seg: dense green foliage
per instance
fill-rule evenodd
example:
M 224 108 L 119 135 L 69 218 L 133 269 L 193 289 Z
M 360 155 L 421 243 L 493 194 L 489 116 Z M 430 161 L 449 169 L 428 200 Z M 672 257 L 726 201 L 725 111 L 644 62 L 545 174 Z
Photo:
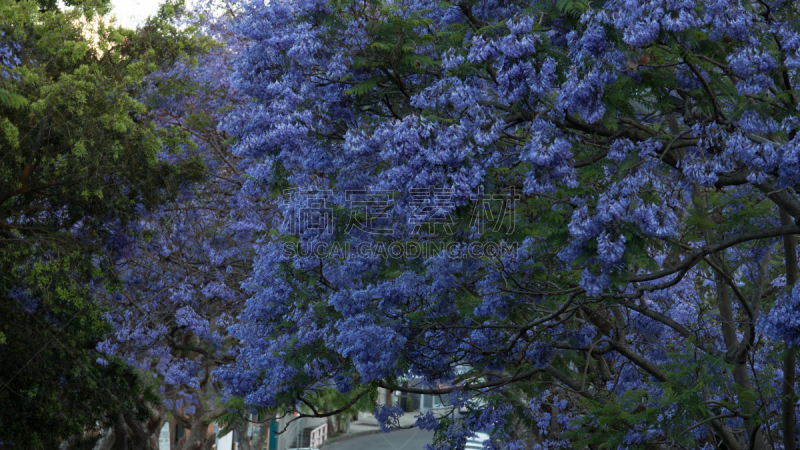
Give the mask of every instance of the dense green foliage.
M 90 299 L 97 288 L 115 290 L 119 284 L 109 259 L 114 253 L 123 225 L 139 212 L 174 196 L 181 183 L 197 177 L 203 165 L 192 159 L 173 165 L 158 156 L 163 152 L 180 151 L 185 140 L 147 121 L 148 110 L 142 102 L 144 76 L 156 69 L 156 62 L 170 61 L 204 48 L 204 41 L 167 23 L 176 5 L 169 5 L 137 32 L 110 26 L 97 19 L 108 5 L 85 2 L 62 11 L 46 3 L 20 2 L 4 5 L 0 22 L 0 44 L 10 48 L 17 63 L 2 68 L 9 75 L 0 80 L 0 326 L 0 412 L 0 445 L 16 445 L 22 448 L 54 448 L 61 439 L 118 419 L 120 414 L 142 420 L 147 415 L 146 399 L 153 399 L 131 368 L 113 357 L 99 364 L 96 346 L 111 330 L 101 307 Z

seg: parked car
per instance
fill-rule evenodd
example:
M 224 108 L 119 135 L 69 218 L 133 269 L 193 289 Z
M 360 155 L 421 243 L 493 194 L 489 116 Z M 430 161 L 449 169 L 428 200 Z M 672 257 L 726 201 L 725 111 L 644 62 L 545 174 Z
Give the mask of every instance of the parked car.
M 475 436 L 468 438 L 466 443 L 463 450 L 484 450 L 484 443 L 489 440 L 490 436 L 488 432 L 479 431 L 475 432 Z

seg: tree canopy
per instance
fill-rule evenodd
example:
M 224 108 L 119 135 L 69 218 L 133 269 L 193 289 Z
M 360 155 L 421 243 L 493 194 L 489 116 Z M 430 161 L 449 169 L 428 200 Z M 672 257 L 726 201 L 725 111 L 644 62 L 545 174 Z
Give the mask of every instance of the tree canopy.
M 149 417 L 146 401 L 156 401 L 130 366 L 118 359 L 100 361 L 96 347 L 113 329 L 104 317 L 105 308 L 91 298 L 97 289 L 119 289 L 119 279 L 111 264 L 119 247 L 119 228 L 142 212 L 176 195 L 177 186 L 196 178 L 202 164 L 190 160 L 177 165 L 158 156 L 179 150 L 182 141 L 148 119 L 148 109 L 140 100 L 145 75 L 162 63 L 202 48 L 203 42 L 171 25 L 166 12 L 135 32 L 98 21 L 96 5 L 59 9 L 25 1 L 3 6 L 0 29 L 3 68 L 0 83 L 0 243 L 0 405 L 0 446 L 55 448 L 62 439 L 126 417 L 138 423 Z
M 251 45 L 239 56 L 234 85 L 255 100 L 225 118 L 223 128 L 239 138 L 233 153 L 254 160 L 244 190 L 281 201 L 272 234 L 258 243 L 246 308 L 232 332 L 242 347 L 235 362 L 216 373 L 249 404 L 264 406 L 313 404 L 317 388 L 334 385 L 356 398 L 379 388 L 439 395 L 471 411 L 459 420 L 421 415 L 416 426 L 437 430 L 441 439 L 433 448 L 461 448 L 472 431 L 492 429 L 492 448 L 619 447 L 662 445 L 667 447 L 794 448 L 795 425 L 796 245 L 800 200 L 797 196 L 798 17 L 795 3 L 762 1 L 462 1 L 309 1 L 247 2 L 236 23 Z M 379 407 L 375 415 L 390 425 L 400 409 Z M 275 195 L 289 185 L 291 195 Z
M 96 39 L 77 24 L 87 8 L 60 10 L 23 2 L 8 7 L 0 39 L 2 131 L 0 230 L 4 251 L 0 358 L 43 368 L 41 376 L 1 374 L 2 396 L 48 396 L 69 405 L 92 392 L 108 377 L 145 373 L 160 390 L 149 411 L 133 408 L 141 390 L 135 382 L 115 384 L 115 403 L 80 413 L 72 424 L 53 424 L 54 436 L 69 436 L 99 417 L 116 429 L 137 428 L 136 445 L 147 449 L 169 414 L 192 431 L 181 449 L 207 448 L 206 421 L 217 420 L 230 429 L 250 420 L 289 414 L 323 417 L 376 404 L 377 389 L 438 396 L 447 408 L 419 413 L 415 427 L 437 431 L 431 450 L 461 449 L 478 430 L 492 435 L 486 449 L 605 448 L 795 449 L 798 443 L 796 352 L 800 342 L 800 304 L 796 235 L 800 233 L 800 119 L 800 13 L 795 2 L 762 0 L 449 1 L 405 0 L 246 0 L 217 7 L 209 1 L 171 19 L 172 4 L 136 32 L 98 24 Z M 82 358 L 66 360 L 25 324 L 44 323 Z M 3 443 L 19 444 L 37 409 L 15 421 L 0 414 Z M 400 406 L 377 405 L 373 411 L 385 430 L 398 425 Z

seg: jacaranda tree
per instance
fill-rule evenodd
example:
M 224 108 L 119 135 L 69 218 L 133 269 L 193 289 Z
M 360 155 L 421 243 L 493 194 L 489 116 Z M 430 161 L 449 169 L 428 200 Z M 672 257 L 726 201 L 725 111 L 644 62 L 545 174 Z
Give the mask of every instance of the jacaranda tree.
M 187 55 L 176 61 L 168 61 L 157 71 L 148 75 L 142 101 L 150 110 L 149 118 L 161 131 L 186 144 L 180 153 L 162 153 L 160 157 L 176 165 L 193 160 L 202 161 L 205 172 L 201 180 L 182 184 L 175 199 L 149 211 L 140 213 L 135 220 L 114 228 L 117 246 L 113 264 L 123 281 L 121 290 L 98 290 L 98 299 L 110 307 L 108 316 L 115 329 L 98 348 L 107 355 L 121 357 L 153 382 L 161 400 L 152 404 L 146 442 L 139 443 L 136 448 L 157 450 L 159 433 L 164 423 L 172 418 L 190 434 L 174 448 L 180 450 L 210 449 L 215 443 L 215 436 L 207 437 L 211 420 L 242 419 L 246 411 L 233 413 L 228 409 L 226 387 L 211 375 L 214 369 L 233 360 L 237 346 L 227 330 L 241 310 L 246 296 L 240 285 L 250 271 L 254 230 L 262 233 L 272 210 L 267 202 L 255 203 L 241 191 L 246 165 L 230 151 L 229 136 L 215 127 L 225 113 L 247 99 L 230 86 L 231 59 L 237 54 L 244 41 L 229 27 L 232 11 L 221 10 L 211 2 L 195 3 L 190 10 L 179 10 L 172 23 L 205 39 L 209 46 L 203 54 Z M 248 435 L 245 420 L 228 420 L 241 436 Z M 253 438 L 263 444 L 269 427 L 262 427 L 263 433 Z M 114 423 L 115 440 L 127 434 Z M 257 218 L 245 224 L 242 211 L 248 211 L 247 219 Z
M 320 389 L 335 386 L 353 401 L 374 395 L 377 388 L 441 396 L 460 416 L 420 415 L 417 426 L 438 431 L 435 449 L 461 448 L 473 430 L 491 430 L 490 448 L 719 448 L 796 448 L 795 348 L 800 344 L 800 288 L 796 289 L 800 167 L 799 119 L 800 18 L 796 3 L 767 0 L 448 1 L 402 0 L 277 0 L 247 2 L 236 18 L 237 30 L 250 41 L 238 57 L 233 83 L 253 100 L 229 113 L 220 127 L 238 139 L 233 152 L 248 165 L 243 191 L 254 198 L 280 202 L 280 215 L 258 241 L 252 275 L 243 285 L 250 295 L 238 324 L 228 329 L 242 347 L 235 362 L 216 372 L 231 391 L 252 406 L 294 408 L 316 415 Z M 375 415 L 390 427 L 400 408 L 380 407 Z

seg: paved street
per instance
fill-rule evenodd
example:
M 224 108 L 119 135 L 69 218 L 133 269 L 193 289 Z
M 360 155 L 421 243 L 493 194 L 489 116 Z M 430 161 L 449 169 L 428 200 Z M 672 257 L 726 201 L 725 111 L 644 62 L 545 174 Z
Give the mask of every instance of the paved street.
M 424 445 L 432 443 L 434 432 L 415 429 L 411 430 L 401 430 L 388 433 L 382 433 L 372 434 L 336 442 L 326 445 L 325 450 L 422 450 Z

